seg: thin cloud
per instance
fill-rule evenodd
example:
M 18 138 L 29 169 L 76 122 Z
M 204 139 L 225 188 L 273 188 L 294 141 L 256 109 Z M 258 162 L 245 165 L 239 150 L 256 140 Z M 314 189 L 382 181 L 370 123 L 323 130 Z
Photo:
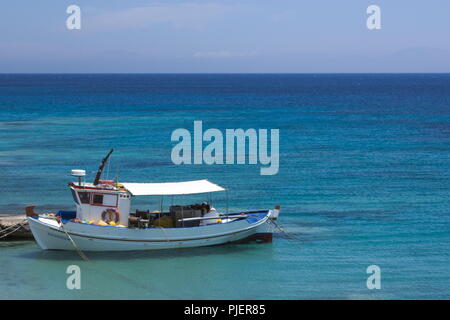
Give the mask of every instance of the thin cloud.
M 223 50 L 221 51 L 211 51 L 197 52 L 192 55 L 196 58 L 225 58 L 244 57 L 255 56 L 257 52 L 236 52 Z
M 89 25 L 89 29 L 95 31 L 99 31 L 135 29 L 140 29 L 157 24 L 163 24 L 176 28 L 190 28 L 197 29 L 202 28 L 211 21 L 227 14 L 233 10 L 233 6 L 226 6 L 221 4 L 207 3 L 179 3 L 175 4 L 161 4 L 144 7 L 137 7 L 115 12 L 108 12 L 97 15 L 92 18 L 93 22 Z

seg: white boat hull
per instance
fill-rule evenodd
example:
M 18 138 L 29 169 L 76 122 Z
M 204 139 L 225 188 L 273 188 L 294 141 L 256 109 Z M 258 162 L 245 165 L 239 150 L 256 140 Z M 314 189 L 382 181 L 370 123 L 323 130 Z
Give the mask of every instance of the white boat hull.
M 270 234 L 271 240 L 272 226 L 269 219 L 273 211 L 268 211 L 266 215 L 257 219 L 243 219 L 225 223 L 186 228 L 159 228 L 137 229 L 106 226 L 89 225 L 75 222 L 68 222 L 63 225 L 56 221 L 44 218 L 29 217 L 28 219 L 31 230 L 38 245 L 45 250 L 76 250 L 74 244 L 82 251 L 123 251 L 146 250 L 180 248 L 195 247 L 217 245 L 232 242 L 241 241 L 259 234 L 266 235 Z

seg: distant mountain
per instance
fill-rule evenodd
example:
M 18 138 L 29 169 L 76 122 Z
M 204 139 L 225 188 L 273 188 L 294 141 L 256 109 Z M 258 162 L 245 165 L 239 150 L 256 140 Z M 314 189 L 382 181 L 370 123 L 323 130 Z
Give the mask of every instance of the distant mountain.
M 395 72 L 450 72 L 450 51 L 442 49 L 426 47 L 413 47 L 398 51 L 390 55 L 386 56 L 379 61 L 381 68 L 388 68 Z

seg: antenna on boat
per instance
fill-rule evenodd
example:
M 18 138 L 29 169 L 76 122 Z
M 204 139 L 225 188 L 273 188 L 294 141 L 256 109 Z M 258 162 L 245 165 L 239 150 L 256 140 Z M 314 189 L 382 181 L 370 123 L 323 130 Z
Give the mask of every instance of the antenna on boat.
M 103 158 L 100 164 L 95 178 L 93 184 L 96 185 L 98 184 L 102 173 L 105 165 L 108 160 L 108 159 L 114 150 L 115 149 L 111 149 L 107 155 Z
M 81 179 L 86 176 L 86 174 L 85 170 L 78 169 L 75 169 L 71 170 L 71 176 L 78 177 L 78 183 L 80 187 L 81 185 Z

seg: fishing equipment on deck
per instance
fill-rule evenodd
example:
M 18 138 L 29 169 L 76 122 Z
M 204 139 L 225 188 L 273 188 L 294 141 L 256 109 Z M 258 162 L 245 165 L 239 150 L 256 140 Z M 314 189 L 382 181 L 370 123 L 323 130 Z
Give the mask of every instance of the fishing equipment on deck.
M 153 222 L 153 226 L 156 227 L 169 228 L 173 228 L 175 224 L 174 222 L 174 218 L 172 216 L 168 216 L 166 215 L 154 220 Z

